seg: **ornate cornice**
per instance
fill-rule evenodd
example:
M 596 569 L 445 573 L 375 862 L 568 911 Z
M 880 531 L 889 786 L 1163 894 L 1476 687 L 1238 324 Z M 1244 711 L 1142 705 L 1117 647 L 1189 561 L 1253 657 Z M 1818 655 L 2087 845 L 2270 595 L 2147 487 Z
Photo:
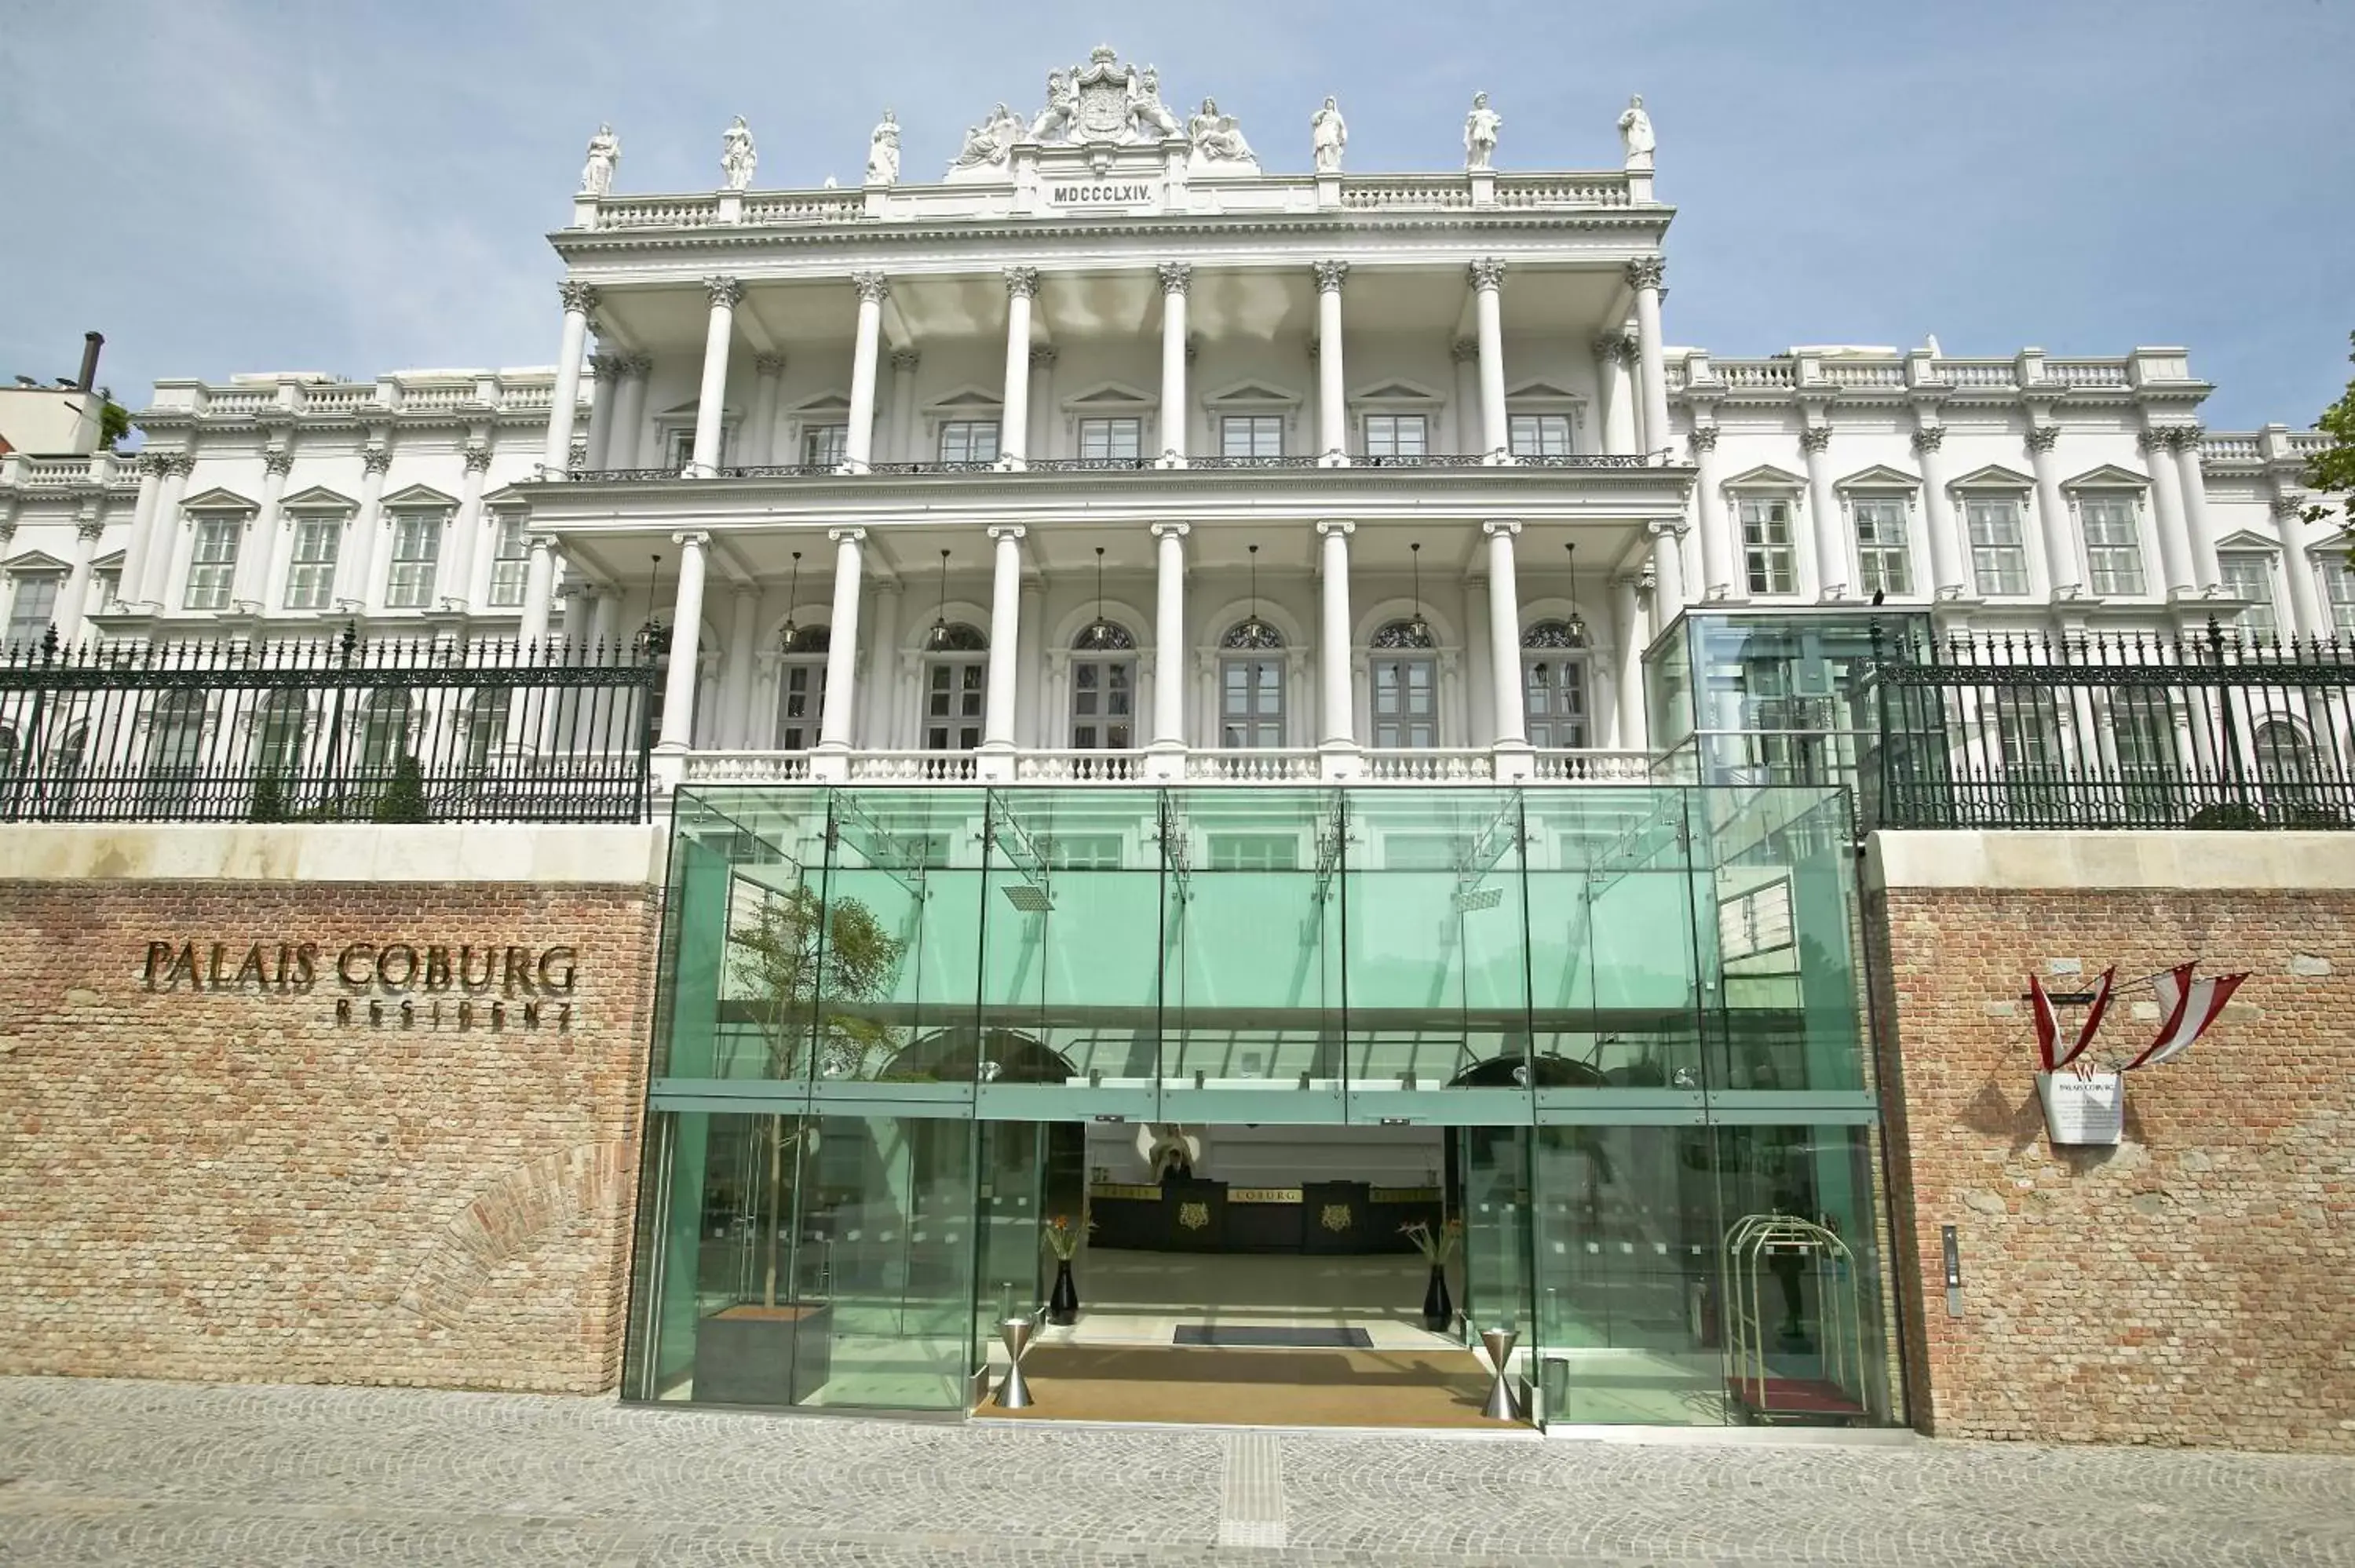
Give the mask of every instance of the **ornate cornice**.
M 1349 263 L 1343 260 L 1321 260 L 1312 263 L 1311 268 L 1319 292 L 1340 292 L 1349 270 Z
M 1467 275 L 1471 287 L 1476 291 L 1501 290 L 1507 266 L 1501 259 L 1491 257 L 1474 260 L 1467 268 Z
M 851 281 L 861 302 L 879 304 L 890 297 L 890 285 L 888 276 L 879 270 L 862 270 L 852 273 Z
M 1193 267 L 1189 261 L 1165 261 L 1158 264 L 1156 269 L 1161 287 L 1165 294 L 1187 295 L 1189 291 Z
M 600 298 L 598 290 L 591 284 L 574 280 L 568 280 L 559 283 L 559 294 L 565 311 L 569 313 L 579 313 L 586 316 L 595 310 Z
M 743 287 L 740 280 L 730 276 L 713 276 L 703 280 L 710 306 L 715 309 L 725 307 L 731 309 L 742 300 Z
M 1015 266 L 1003 269 L 1003 275 L 1008 298 L 1035 299 L 1039 290 L 1040 278 L 1039 270 L 1036 267 Z
M 1660 290 L 1664 284 L 1665 271 L 1665 258 L 1658 256 L 1646 256 L 1631 260 L 1625 264 L 1625 275 L 1630 287 L 1638 291 L 1646 289 Z

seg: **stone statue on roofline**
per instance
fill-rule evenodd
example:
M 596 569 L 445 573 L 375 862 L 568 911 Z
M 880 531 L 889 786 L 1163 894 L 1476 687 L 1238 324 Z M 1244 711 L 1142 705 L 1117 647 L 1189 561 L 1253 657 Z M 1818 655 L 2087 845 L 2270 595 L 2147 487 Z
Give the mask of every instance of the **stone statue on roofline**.
M 870 185 L 890 185 L 896 183 L 900 175 L 900 159 L 899 143 L 900 129 L 892 111 L 887 108 L 884 117 L 872 132 L 864 183 Z
M 1023 137 L 1026 122 L 1001 101 L 982 124 L 968 128 L 961 151 L 949 168 L 950 179 L 1001 178 L 1014 145 Z
M 1632 95 L 1628 106 L 1618 118 L 1617 126 L 1622 137 L 1625 169 L 1648 171 L 1653 168 L 1656 140 L 1651 121 L 1644 108 L 1641 94 Z
M 751 186 L 757 163 L 757 154 L 745 118 L 738 114 L 723 134 L 723 151 L 721 160 L 725 188 L 733 191 L 743 191 Z
M 1138 133 L 1153 139 L 1171 139 L 1184 134 L 1180 122 L 1161 100 L 1156 69 L 1147 65 L 1141 73 L 1131 75 L 1127 90 L 1127 111 L 1132 125 Z
M 610 124 L 605 122 L 589 141 L 580 191 L 583 196 L 602 196 L 610 194 L 613 177 L 621 154 L 621 145 Z
M 1076 121 L 1079 106 L 1079 95 L 1073 78 L 1077 72 L 1057 69 L 1050 72 L 1046 106 L 1029 126 L 1028 137 L 1032 142 L 1048 143 L 1068 140 Z
M 1187 122 L 1187 133 L 1191 145 L 1189 167 L 1199 172 L 1259 174 L 1257 161 L 1233 116 L 1221 112 L 1213 99 L 1205 98 L 1199 110 Z
M 1312 119 L 1312 152 L 1316 171 L 1320 174 L 1338 173 L 1348 139 L 1346 123 L 1337 107 L 1336 98 L 1328 95 Z
M 1501 125 L 1501 116 L 1490 107 L 1487 94 L 1483 91 L 1476 94 L 1465 122 L 1464 132 L 1467 172 L 1487 171 L 1493 169 L 1493 158 Z

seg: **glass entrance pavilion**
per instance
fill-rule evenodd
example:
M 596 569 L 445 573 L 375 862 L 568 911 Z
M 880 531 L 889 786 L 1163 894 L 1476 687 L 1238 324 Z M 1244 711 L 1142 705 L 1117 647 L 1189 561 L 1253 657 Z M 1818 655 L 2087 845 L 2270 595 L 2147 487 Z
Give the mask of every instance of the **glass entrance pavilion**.
M 1443 1205 L 1464 1227 L 1455 1333 L 1509 1324 L 1533 1416 L 1566 1423 L 1900 1419 L 1879 1192 L 1881 1133 L 1864 1022 L 1847 800 L 1835 789 L 1653 787 L 730 787 L 677 796 L 623 1385 L 634 1400 L 966 1412 L 983 1396 L 1000 1321 L 1045 1303 L 1047 1218 L 1086 1212 L 1085 1131 L 1109 1126 L 1424 1128 L 1445 1153 Z

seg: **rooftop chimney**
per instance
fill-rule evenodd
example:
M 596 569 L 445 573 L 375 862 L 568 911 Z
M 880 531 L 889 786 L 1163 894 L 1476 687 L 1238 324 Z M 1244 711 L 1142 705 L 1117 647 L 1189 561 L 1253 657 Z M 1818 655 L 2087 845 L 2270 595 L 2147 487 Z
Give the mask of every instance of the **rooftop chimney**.
M 101 332 L 91 331 L 85 333 L 85 346 L 75 389 L 87 393 L 93 389 L 101 352 L 104 340 Z

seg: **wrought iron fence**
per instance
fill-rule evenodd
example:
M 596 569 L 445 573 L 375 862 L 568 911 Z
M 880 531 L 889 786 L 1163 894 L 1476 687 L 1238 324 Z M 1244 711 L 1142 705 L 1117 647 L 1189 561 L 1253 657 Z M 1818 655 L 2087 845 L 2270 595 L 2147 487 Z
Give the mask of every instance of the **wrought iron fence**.
M 54 639 L 0 648 L 0 821 L 636 821 L 650 816 L 650 745 L 657 711 L 656 660 L 645 651 L 435 638 L 363 641 L 349 629 L 338 639 L 266 641 L 99 642 L 66 649 Z
M 2339 638 L 2293 641 L 2245 637 L 2211 621 L 2203 636 L 2094 633 L 2049 637 L 1998 633 L 1933 641 L 1918 648 L 1881 648 L 1877 629 L 1866 681 L 1878 725 L 1861 775 L 1865 826 L 1891 828 L 2190 829 L 2350 828 L 2355 819 L 2355 644 Z

